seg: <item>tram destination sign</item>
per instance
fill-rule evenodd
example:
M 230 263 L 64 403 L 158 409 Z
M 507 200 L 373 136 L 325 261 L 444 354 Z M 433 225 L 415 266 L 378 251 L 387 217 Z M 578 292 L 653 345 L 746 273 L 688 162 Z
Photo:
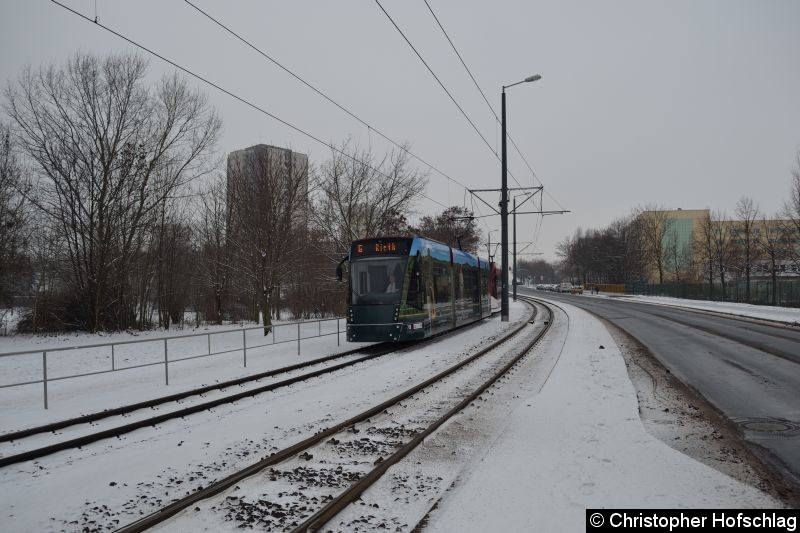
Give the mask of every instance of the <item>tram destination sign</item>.
M 389 238 L 387 239 L 373 239 L 361 241 L 357 241 L 352 244 L 351 257 L 383 255 L 408 255 L 410 246 L 411 239 L 405 238 Z

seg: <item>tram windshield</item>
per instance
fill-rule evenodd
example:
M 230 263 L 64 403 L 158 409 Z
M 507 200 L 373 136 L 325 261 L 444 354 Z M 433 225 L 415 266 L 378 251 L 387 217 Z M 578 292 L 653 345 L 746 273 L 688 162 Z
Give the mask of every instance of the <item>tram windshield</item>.
M 351 262 L 350 267 L 351 274 L 352 304 L 356 305 L 373 304 L 399 304 L 401 297 L 401 291 L 408 258 L 404 256 L 398 257 L 383 257 L 362 258 Z

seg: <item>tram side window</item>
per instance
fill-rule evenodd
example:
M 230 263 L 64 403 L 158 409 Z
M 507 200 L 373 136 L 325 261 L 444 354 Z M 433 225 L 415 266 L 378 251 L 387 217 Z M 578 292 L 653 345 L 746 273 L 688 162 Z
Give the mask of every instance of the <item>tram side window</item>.
M 458 301 L 462 298 L 463 282 L 462 265 L 454 265 L 453 280 L 453 284 L 454 300 Z
M 444 263 L 440 261 L 435 261 L 433 268 L 434 299 L 436 303 L 450 303 L 451 294 L 450 279 L 449 272 Z
M 481 272 L 479 268 L 473 268 L 471 269 L 473 281 L 473 303 L 479 303 L 481 298 L 481 293 L 480 272 Z
M 463 287 L 463 291 L 462 298 L 467 302 L 474 302 L 474 287 L 474 268 L 468 265 L 464 265 L 462 268 Z
M 424 271 L 419 256 L 410 258 L 408 270 L 409 273 L 407 283 L 408 289 L 406 299 L 407 305 L 419 309 L 423 309 L 425 302 L 424 277 L 423 275 Z
M 469 282 L 471 287 L 471 299 L 472 303 L 478 303 L 480 300 L 480 279 L 479 281 L 480 270 L 474 267 L 470 267 L 470 278 Z

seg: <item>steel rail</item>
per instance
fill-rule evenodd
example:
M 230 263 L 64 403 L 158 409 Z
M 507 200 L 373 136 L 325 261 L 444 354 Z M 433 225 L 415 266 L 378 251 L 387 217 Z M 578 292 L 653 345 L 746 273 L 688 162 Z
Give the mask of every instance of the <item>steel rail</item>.
M 399 462 L 442 425 L 464 409 L 511 369 L 540 341 L 549 330 L 553 322 L 553 312 L 546 305 L 540 304 L 547 308 L 550 314 L 550 318 L 543 329 L 522 349 L 508 362 L 470 394 L 422 431 L 414 435 L 412 439 L 379 464 L 341 494 L 333 499 L 309 518 L 292 530 L 292 533 L 313 532 L 321 529 L 340 512 L 359 498 L 361 494 L 377 481 L 392 466 Z
M 501 338 L 494 341 L 477 352 L 430 378 L 381 403 L 329 428 L 320 431 L 282 450 L 276 452 L 193 493 L 170 504 L 163 508 L 117 530 L 117 533 L 137 533 L 153 527 L 200 501 L 213 496 L 233 486 L 237 483 L 269 467 L 289 459 L 329 437 L 381 413 L 390 407 L 402 401 L 446 377 L 493 350 L 517 335 L 526 327 L 535 315 L 535 307 L 529 318 Z
M 17 454 L 0 458 L 0 467 L 6 466 L 38 458 L 69 449 L 76 448 L 105 439 L 125 434 L 143 428 L 210 409 L 220 405 L 233 402 L 249 396 L 253 396 L 285 387 L 304 380 L 325 374 L 394 352 L 397 348 L 387 347 L 385 350 L 349 361 L 252 389 L 247 390 L 191 406 L 108 429 Z
M 126 414 L 133 411 L 184 399 L 191 396 L 200 395 L 215 390 L 223 389 L 272 376 L 333 360 L 366 350 L 362 347 L 284 367 L 215 384 L 197 388 L 128 405 L 88 414 L 43 425 L 7 433 L 0 435 L 0 442 L 12 441 L 38 434 L 54 431 L 75 425 L 93 422 L 112 416 Z M 380 344 L 372 346 L 383 346 Z
M 256 388 L 249 389 L 180 409 L 71 439 L 0 458 L 0 468 L 53 454 L 62 451 L 86 445 L 108 438 L 115 437 L 146 427 L 193 414 L 244 398 L 279 389 L 307 379 L 316 377 L 392 353 L 407 347 L 408 343 L 383 343 L 365 348 L 361 348 L 266 372 L 165 397 L 69 420 L 16 432 L 16 439 L 2 438 L 0 442 L 14 440 L 42 433 L 43 431 L 30 432 L 42 428 L 46 431 L 52 431 L 117 415 L 123 414 L 204 393 L 237 385 L 297 369 L 310 366 L 377 347 L 378 351 L 361 357 Z M 420 341 L 417 345 L 423 343 L 436 342 L 449 333 L 480 323 L 482 318 Z M 20 437 L 26 430 L 28 434 Z
M 433 503 L 428 510 L 417 522 L 410 530 L 415 532 L 422 531 L 427 525 L 431 512 L 438 507 L 444 494 L 442 494 Z M 565 309 L 553 301 L 545 300 L 535 297 L 522 294 L 523 295 L 518 295 L 518 299 L 538 303 L 545 307 L 554 307 L 559 309 L 566 314 Z M 543 387 L 554 370 L 558 360 L 560 359 L 561 353 L 559 353 L 556 363 L 552 366 L 541 387 Z M 567 314 L 567 329 L 569 329 L 569 319 Z M 552 308 L 550 309 L 551 317 L 551 322 L 553 319 Z M 563 351 L 563 345 L 562 343 L 562 353 Z

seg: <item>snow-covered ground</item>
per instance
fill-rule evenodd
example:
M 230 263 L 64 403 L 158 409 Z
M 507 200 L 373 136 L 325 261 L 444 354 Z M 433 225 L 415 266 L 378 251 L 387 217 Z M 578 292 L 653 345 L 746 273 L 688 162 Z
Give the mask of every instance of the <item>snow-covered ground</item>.
M 767 494 L 673 449 L 646 430 L 620 348 L 602 322 L 576 307 L 559 303 L 562 308 L 549 335 L 514 372 L 482 395 L 482 399 L 440 429 L 361 497 L 363 505 L 352 508 L 328 525 L 346 530 L 370 530 L 382 520 L 385 525 L 407 531 L 428 513 L 427 528 L 436 531 L 584 531 L 584 509 L 594 507 L 781 507 L 781 503 Z M 122 525 L 238 468 L 381 401 L 449 366 L 521 319 L 526 308 L 515 303 L 510 325 L 494 319 L 420 349 L 366 362 L 326 376 L 233 404 L 85 447 L 0 470 L 4 531 L 65 530 Z M 63 393 L 58 401 L 73 410 L 92 411 L 114 393 L 111 386 Z M 222 368 L 216 358 L 194 359 L 191 371 L 176 371 L 175 379 L 213 381 Z M 35 425 L 51 417 L 40 408 L 40 395 L 32 394 L 4 412 L 3 423 L 19 424 L 13 409 L 26 411 Z M 131 383 L 124 399 L 152 394 L 148 380 Z M 298 361 L 291 345 L 284 345 L 284 355 L 253 354 L 253 360 L 275 361 L 282 357 Z M 315 355 L 337 349 L 335 336 L 316 339 Z M 172 522 L 170 530 L 193 531 L 199 524 Z
M 560 331 L 566 336 L 563 352 L 552 374 L 540 392 L 529 396 L 508 416 L 506 426 L 489 448 L 464 469 L 462 476 L 432 514 L 429 529 L 436 531 L 556 531 L 585 530 L 585 508 L 610 508 L 773 507 L 781 504 L 757 489 L 743 484 L 676 451 L 648 433 L 640 420 L 635 391 L 631 384 L 620 352 L 605 327 L 588 313 L 567 304 L 561 304 L 569 316 L 569 331 Z
M 623 298 L 634 301 L 659 305 L 688 308 L 727 314 L 738 316 L 775 321 L 800 326 L 800 309 L 783 307 L 758 305 L 740 303 L 682 299 L 669 297 L 633 295 L 610 295 L 600 294 L 592 297 L 602 297 Z M 585 296 L 592 296 L 585 293 Z
M 488 343 L 511 325 L 494 318 L 415 350 L 406 350 L 268 393 L 159 425 L 30 462 L 9 466 L 0 470 L 0 490 L 5 494 L 0 505 L 5 531 L 54 530 L 80 531 L 85 527 L 107 528 L 125 524 L 217 479 L 248 465 L 272 451 L 290 445 L 319 430 L 387 399 L 464 358 L 479 346 Z M 88 390 L 76 404 L 94 412 L 98 407 Z M 520 305 L 512 310 L 512 321 L 519 321 L 527 309 Z M 317 339 L 335 349 L 335 336 Z M 284 345 L 288 357 L 296 357 L 291 345 Z M 37 406 L 40 398 L 31 398 Z M 194 361 L 212 361 L 208 358 Z
M 301 350 L 298 356 L 296 342 L 280 342 L 296 340 L 297 325 L 279 325 L 265 338 L 262 329 L 245 328 L 233 329 L 229 326 L 206 326 L 197 330 L 130 332 L 93 335 L 79 333 L 44 336 L 20 335 L 0 338 L 0 353 L 146 340 L 140 343 L 117 345 L 114 350 L 115 366 L 119 371 L 48 382 L 49 410 L 43 408 L 43 385 L 39 383 L 0 389 L 0 433 L 7 432 L 176 393 L 203 385 L 221 382 L 357 348 L 363 344 L 346 342 L 344 319 L 339 324 L 340 342 L 336 341 L 337 324 L 335 320 L 319 323 L 311 321 L 301 325 Z M 47 373 L 49 380 L 76 374 L 106 371 L 112 367 L 110 346 L 95 348 L 48 352 Z M 42 353 L 0 357 L 0 385 L 42 379 Z M 169 385 L 165 385 L 164 350 L 163 338 L 180 335 L 168 341 L 169 370 Z M 245 368 L 242 349 L 243 335 L 247 338 L 247 364 Z M 212 352 L 230 352 L 192 359 L 191 358 Z M 130 369 L 125 368 L 149 363 L 155 365 Z M 325 337 L 313 338 L 321 332 Z

